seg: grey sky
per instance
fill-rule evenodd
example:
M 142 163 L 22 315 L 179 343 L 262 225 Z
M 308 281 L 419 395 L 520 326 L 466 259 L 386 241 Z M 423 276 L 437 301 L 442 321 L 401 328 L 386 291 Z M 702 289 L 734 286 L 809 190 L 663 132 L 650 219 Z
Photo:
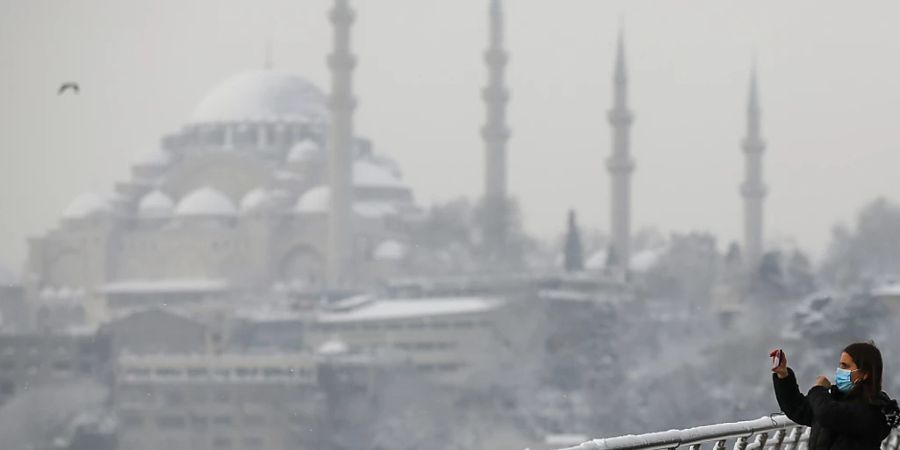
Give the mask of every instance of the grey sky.
M 849 221 L 864 203 L 879 195 L 900 200 L 900 155 L 896 133 L 900 100 L 900 27 L 900 3 L 893 1 L 796 0 L 792 1 L 507 0 L 507 44 L 512 55 L 509 74 L 511 92 L 510 191 L 522 201 L 527 228 L 543 237 L 562 231 L 568 207 L 577 208 L 584 227 L 607 230 L 609 187 L 604 162 L 609 150 L 609 128 L 604 115 L 611 102 L 611 72 L 619 13 L 625 14 L 632 107 L 636 114 L 632 151 L 638 164 L 633 181 L 634 227 L 654 225 L 666 231 L 710 230 L 719 236 L 721 245 L 741 236 L 741 205 L 738 193 L 743 161 L 738 142 L 743 135 L 748 73 L 752 51 L 757 51 L 766 140 L 765 179 L 771 190 L 765 206 L 768 237 L 790 236 L 819 256 L 836 221 Z M 265 41 L 273 41 L 276 68 L 298 72 L 327 90 L 325 55 L 330 49 L 329 0 L 154 0 L 1 0 L 0 5 L 0 209 L 0 264 L 20 269 L 28 237 L 52 228 L 68 202 L 82 190 L 110 191 L 114 182 L 128 178 L 130 162 L 183 122 L 206 93 L 227 76 L 263 65 Z M 357 73 L 358 133 L 372 138 L 378 150 L 397 158 L 422 204 L 482 192 L 483 148 L 478 132 L 485 116 L 479 93 L 487 78 L 482 56 L 486 43 L 486 0 L 358 0 L 354 47 L 361 60 Z M 56 97 L 58 83 L 72 79 L 82 84 L 80 96 Z

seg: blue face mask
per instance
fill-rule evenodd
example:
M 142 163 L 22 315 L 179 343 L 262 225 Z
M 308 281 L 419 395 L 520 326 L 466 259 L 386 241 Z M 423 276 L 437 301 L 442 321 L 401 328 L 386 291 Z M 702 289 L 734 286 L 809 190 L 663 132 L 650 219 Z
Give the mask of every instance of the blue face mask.
M 854 383 L 852 381 L 851 375 L 853 371 L 846 369 L 841 368 L 837 368 L 835 374 L 835 384 L 841 392 L 846 393 L 850 391 L 854 387 Z

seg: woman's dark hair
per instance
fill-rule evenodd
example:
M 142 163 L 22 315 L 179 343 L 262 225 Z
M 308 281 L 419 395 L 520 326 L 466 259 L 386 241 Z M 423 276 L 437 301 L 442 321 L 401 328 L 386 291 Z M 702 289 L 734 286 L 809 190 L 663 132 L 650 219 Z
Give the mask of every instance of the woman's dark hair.
M 879 397 L 882 390 L 882 379 L 883 365 L 882 356 L 880 350 L 875 346 L 873 341 L 849 344 L 843 351 L 847 353 L 852 359 L 860 371 L 865 373 L 869 376 L 853 388 L 853 394 L 858 395 L 864 400 L 869 403 L 874 403 Z

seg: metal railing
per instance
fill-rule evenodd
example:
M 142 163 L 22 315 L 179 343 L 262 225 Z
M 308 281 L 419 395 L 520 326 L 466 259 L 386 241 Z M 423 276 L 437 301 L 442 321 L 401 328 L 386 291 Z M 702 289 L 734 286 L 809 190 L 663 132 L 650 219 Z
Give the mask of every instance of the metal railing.
M 638 450 L 686 448 L 692 450 L 710 449 L 725 450 L 729 441 L 733 442 L 733 450 L 806 450 L 810 428 L 797 424 L 781 414 L 774 414 L 753 420 L 702 426 L 680 430 L 673 430 L 592 440 L 579 445 L 560 450 Z M 882 444 L 882 450 L 900 450 L 900 432 L 894 428 Z

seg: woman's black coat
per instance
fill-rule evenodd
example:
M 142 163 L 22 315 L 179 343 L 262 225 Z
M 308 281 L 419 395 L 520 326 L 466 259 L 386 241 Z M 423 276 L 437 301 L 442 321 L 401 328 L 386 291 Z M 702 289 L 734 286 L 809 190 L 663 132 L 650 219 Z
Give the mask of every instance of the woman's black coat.
M 875 404 L 869 404 L 851 395 L 845 395 L 834 386 L 829 389 L 821 386 L 813 386 L 806 395 L 801 394 L 793 371 L 788 367 L 789 374 L 784 380 L 773 374 L 774 387 L 778 404 L 787 417 L 799 424 L 811 427 L 808 446 L 809 450 L 879 450 L 882 442 L 889 434 L 892 427 L 897 425 L 898 408 L 896 400 L 891 400 L 883 391 Z

